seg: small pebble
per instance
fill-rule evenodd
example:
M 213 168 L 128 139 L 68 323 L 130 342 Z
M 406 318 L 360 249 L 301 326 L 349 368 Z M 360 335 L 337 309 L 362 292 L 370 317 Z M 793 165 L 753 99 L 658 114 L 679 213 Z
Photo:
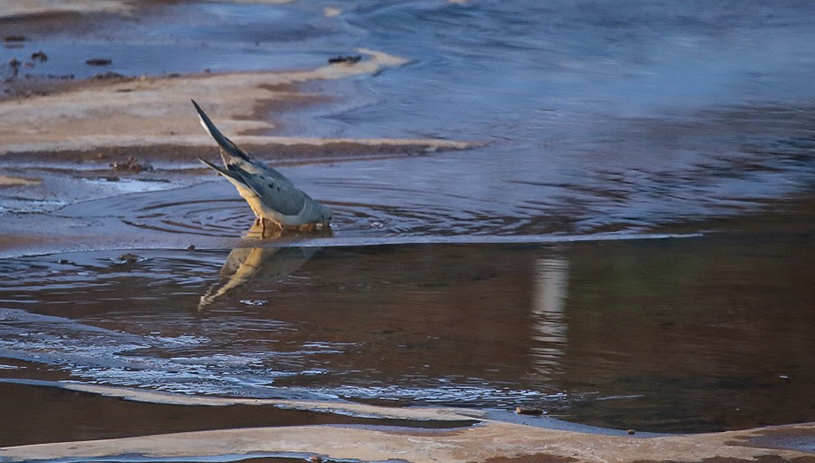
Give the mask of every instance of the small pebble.
M 130 156 L 126 161 L 122 162 L 116 162 L 110 163 L 110 167 L 115 171 L 119 172 L 123 171 L 127 171 L 135 173 L 139 173 L 143 171 L 152 171 L 153 169 L 149 164 L 138 161 L 134 156 Z
M 48 59 L 47 55 L 42 51 L 41 50 L 31 54 L 31 58 L 33 61 L 46 62 Z
M 92 77 L 94 79 L 98 80 L 117 79 L 124 78 L 125 76 L 121 74 L 115 72 L 109 71 L 109 72 L 97 74 Z

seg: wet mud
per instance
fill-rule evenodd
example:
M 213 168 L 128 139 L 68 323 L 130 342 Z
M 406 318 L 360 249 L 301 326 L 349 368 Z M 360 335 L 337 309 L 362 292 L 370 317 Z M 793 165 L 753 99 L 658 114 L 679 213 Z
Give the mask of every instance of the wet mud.
M 128 401 L 69 390 L 47 383 L 0 383 L 0 389 L 9 397 L 15 397 L 16 401 L 4 401 L 2 408 L 5 416 L 16 417 L 14 421 L 6 420 L 2 423 L 2 439 L 0 447 L 49 443 L 119 438 L 154 434 L 158 428 L 164 433 L 172 433 L 203 430 L 277 426 L 303 426 L 336 425 L 383 426 L 395 428 L 415 427 L 435 430 L 469 426 L 476 422 L 463 419 L 456 421 L 421 421 L 405 419 L 368 418 L 314 411 L 287 409 L 272 405 L 181 406 L 157 403 Z M 82 423 L 76 426 L 65 423 Z

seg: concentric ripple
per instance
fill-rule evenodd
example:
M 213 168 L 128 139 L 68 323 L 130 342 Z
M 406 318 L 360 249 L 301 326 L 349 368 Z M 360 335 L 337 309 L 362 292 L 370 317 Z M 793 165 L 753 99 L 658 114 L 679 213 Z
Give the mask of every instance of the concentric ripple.
M 182 201 L 152 204 L 136 210 L 132 218 L 121 219 L 127 224 L 144 229 L 175 233 L 188 233 L 207 236 L 236 236 L 250 227 L 253 221 L 253 216 L 243 199 L 212 199 L 204 200 Z
M 239 199 L 216 199 L 154 203 L 135 210 L 132 217 L 122 218 L 123 222 L 129 225 L 148 230 L 165 232 L 224 237 L 245 235 L 251 228 L 254 222 L 254 215 L 245 202 Z M 380 231 L 388 235 L 406 234 L 428 225 L 421 217 L 397 216 L 391 208 L 349 203 L 323 202 L 335 212 L 335 219 L 332 223 L 333 230 L 349 235 L 356 235 L 372 231 Z

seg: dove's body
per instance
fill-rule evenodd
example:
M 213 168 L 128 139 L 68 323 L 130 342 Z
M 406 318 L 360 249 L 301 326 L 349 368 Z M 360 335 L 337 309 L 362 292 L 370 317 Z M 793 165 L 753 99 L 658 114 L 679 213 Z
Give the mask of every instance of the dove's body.
M 299 189 L 285 176 L 249 155 L 222 134 L 198 105 L 193 101 L 204 127 L 220 146 L 224 168 L 202 159 L 203 163 L 217 171 L 235 185 L 239 193 L 247 202 L 259 220 L 267 220 L 275 223 L 282 229 L 314 227 L 318 225 L 327 226 L 333 217 L 331 211 Z

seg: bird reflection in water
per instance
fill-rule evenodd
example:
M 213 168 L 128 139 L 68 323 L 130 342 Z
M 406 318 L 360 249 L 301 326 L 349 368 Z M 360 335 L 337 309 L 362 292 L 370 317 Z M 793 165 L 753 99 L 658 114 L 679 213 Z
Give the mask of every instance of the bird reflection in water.
M 237 293 L 248 284 L 254 282 L 267 282 L 280 281 L 296 271 L 315 254 L 319 248 L 301 247 L 240 247 L 232 250 L 220 271 L 220 280 L 210 287 L 200 299 L 197 310 L 202 311 L 217 300 Z

